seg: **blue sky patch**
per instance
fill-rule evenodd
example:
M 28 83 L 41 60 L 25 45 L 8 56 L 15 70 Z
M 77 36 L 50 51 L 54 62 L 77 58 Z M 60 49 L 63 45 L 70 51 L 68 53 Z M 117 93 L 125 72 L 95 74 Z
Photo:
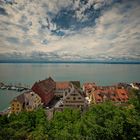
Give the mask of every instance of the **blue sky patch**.
M 14 37 L 7 37 L 6 39 L 9 43 L 18 44 L 20 43 L 18 38 Z
M 2 15 L 7 16 L 8 14 L 4 8 L 0 7 L 0 15 Z

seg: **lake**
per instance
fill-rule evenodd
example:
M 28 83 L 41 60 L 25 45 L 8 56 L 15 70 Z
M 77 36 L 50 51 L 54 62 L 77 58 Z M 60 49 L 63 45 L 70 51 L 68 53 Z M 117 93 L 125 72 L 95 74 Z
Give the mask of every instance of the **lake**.
M 13 83 L 11 84 L 17 84 L 21 83 L 23 85 L 28 85 L 32 86 L 36 81 L 42 80 L 50 76 L 55 80 L 58 81 L 66 81 L 79 80 L 82 82 L 80 83 L 89 82 L 94 82 L 98 84 L 99 85 L 111 85 L 120 82 L 125 82 L 129 83 L 134 82 L 140 82 L 140 65 L 138 64 L 96 64 L 88 63 L 90 64 L 82 63 L 84 64 L 78 63 L 73 63 L 75 64 L 69 63 L 39 63 L 1 63 L 0 66 L 0 82 L 3 82 L 7 84 Z M 13 91 L 8 91 L 0 90 L 0 111 L 6 108 L 14 97 L 20 94 Z

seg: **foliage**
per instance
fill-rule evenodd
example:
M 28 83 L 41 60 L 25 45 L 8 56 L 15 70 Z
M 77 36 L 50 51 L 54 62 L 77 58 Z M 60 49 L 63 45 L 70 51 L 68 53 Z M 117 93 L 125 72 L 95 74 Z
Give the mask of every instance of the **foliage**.
M 48 121 L 46 116 L 45 109 L 39 109 L 35 111 L 31 112 L 22 112 L 17 115 L 13 114 L 9 117 L 5 116 L 0 116 L 0 140 L 56 140 L 80 140 L 78 139 L 85 140 L 116 140 L 120 139 L 125 140 L 136 140 L 140 139 L 140 115 L 138 106 L 139 104 L 139 98 L 134 98 L 127 107 L 115 106 L 111 103 L 107 102 L 102 104 L 92 106 L 84 113 L 77 109 L 66 109 L 62 112 L 56 112 L 52 120 Z M 128 107 L 132 105 L 133 103 L 133 107 Z

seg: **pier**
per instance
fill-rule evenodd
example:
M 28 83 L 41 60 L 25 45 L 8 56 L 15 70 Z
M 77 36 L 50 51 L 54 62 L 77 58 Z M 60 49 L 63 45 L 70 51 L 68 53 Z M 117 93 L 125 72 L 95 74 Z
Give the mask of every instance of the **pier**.
M 30 90 L 30 86 L 28 85 L 24 85 L 24 87 L 21 83 L 15 84 L 5 84 L 1 82 L 0 83 L 0 89 L 3 90 L 12 90 L 20 92 L 28 90 Z

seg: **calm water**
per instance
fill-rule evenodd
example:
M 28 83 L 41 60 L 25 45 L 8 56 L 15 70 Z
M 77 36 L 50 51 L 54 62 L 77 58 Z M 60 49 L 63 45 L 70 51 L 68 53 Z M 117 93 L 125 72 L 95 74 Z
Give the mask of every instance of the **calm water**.
M 101 85 L 107 85 L 114 84 L 118 82 L 129 82 L 127 83 L 136 82 L 140 82 L 140 65 L 130 64 L 22 64 L 18 63 L 20 64 L 0 64 L 0 82 L 3 82 L 9 84 L 11 83 L 14 84 L 22 83 L 24 85 L 30 85 L 30 86 L 36 81 L 44 79 L 50 76 L 55 80 L 65 80 L 63 81 L 70 80 L 80 80 L 81 82 L 82 83 L 87 81 L 94 82 Z M 10 91 L 6 91 L 0 90 L 0 110 L 2 110 L 6 108 L 12 99 L 13 98 L 19 94 L 20 93 L 15 93 Z
M 0 111 L 2 111 L 8 107 L 10 103 L 11 100 L 15 97 L 19 95 L 21 93 L 18 93 L 14 91 L 0 90 Z

